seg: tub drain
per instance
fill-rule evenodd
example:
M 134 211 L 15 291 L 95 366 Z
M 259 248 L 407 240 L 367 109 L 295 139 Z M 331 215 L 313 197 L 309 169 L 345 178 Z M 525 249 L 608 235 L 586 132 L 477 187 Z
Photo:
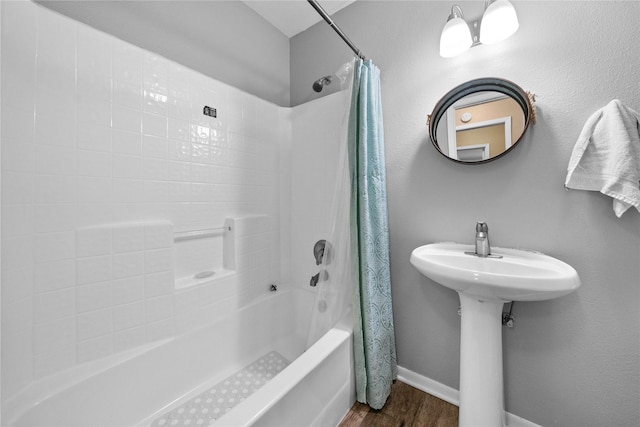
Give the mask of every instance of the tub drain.
M 196 279 L 202 279 L 210 277 L 214 275 L 216 273 L 213 271 L 204 271 L 199 273 L 198 273 L 193 276 Z

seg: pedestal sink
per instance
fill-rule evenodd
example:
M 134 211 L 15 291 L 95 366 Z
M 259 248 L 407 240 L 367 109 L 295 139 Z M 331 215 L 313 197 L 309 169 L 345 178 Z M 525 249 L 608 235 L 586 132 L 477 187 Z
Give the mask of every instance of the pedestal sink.
M 459 427 L 501 427 L 505 425 L 504 410 L 502 354 L 502 307 L 505 302 L 516 301 L 536 301 L 557 298 L 576 290 L 580 285 L 580 280 L 576 271 L 566 263 L 538 252 L 493 247 L 492 254 L 499 257 L 478 257 L 464 253 L 474 251 L 474 246 L 455 243 L 437 243 L 418 247 L 412 252 L 410 261 L 421 273 L 438 283 L 458 292 L 461 304 L 461 316 L 460 398 Z

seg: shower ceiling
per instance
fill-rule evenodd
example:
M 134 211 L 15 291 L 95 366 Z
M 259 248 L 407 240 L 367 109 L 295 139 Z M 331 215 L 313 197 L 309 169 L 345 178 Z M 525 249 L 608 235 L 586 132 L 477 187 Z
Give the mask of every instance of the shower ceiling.
M 322 19 L 306 0 L 243 0 L 244 3 L 255 11 L 289 38 L 307 29 Z M 331 15 L 355 1 L 356 0 L 319 0 L 320 5 Z

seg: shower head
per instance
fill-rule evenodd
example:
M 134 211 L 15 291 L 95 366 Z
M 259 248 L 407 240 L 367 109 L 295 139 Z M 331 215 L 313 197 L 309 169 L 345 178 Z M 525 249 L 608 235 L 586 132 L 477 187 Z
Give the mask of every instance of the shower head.
M 314 82 L 312 87 L 315 92 L 321 92 L 324 86 L 330 84 L 332 80 L 332 76 L 328 75 L 323 77 L 319 79 Z

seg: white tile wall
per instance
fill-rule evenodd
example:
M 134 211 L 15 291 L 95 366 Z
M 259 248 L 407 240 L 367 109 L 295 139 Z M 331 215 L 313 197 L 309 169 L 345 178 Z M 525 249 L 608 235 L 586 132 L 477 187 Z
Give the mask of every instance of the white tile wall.
M 279 278 L 279 192 L 280 108 L 160 57 L 50 11 L 31 2 L 2 2 L 2 247 L 2 398 L 7 399 L 35 380 L 73 366 L 192 328 L 240 305 L 266 290 L 267 284 Z M 221 227 L 226 217 L 266 214 L 239 222 L 239 274 L 210 286 L 173 291 L 172 232 Z M 201 115 L 204 104 L 218 109 L 218 119 Z

